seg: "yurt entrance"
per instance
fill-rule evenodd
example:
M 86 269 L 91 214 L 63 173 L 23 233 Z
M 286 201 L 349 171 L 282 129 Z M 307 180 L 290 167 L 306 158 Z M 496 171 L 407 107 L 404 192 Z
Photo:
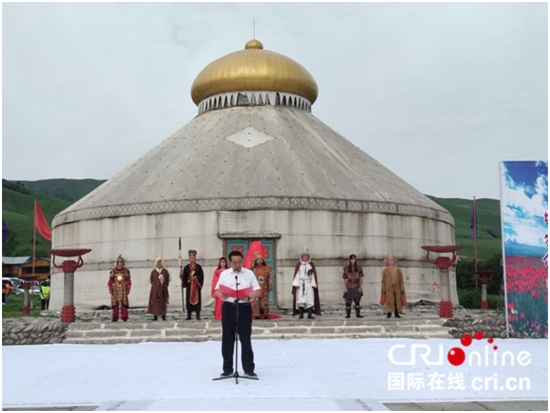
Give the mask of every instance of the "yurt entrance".
M 275 294 L 276 288 L 276 268 L 275 245 L 275 239 L 261 239 L 257 238 L 245 239 L 240 238 L 238 239 L 225 239 L 225 252 L 224 256 L 226 256 L 232 251 L 240 251 L 245 257 L 251 243 L 254 241 L 261 241 L 263 249 L 263 255 L 268 265 L 272 266 L 272 279 L 273 289 L 270 293 L 269 300 L 271 305 L 276 305 L 276 298 Z

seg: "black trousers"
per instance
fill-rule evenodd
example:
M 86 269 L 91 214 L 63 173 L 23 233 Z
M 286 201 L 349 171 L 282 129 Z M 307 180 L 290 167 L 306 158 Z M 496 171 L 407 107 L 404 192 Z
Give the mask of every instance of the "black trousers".
M 234 353 L 236 318 L 236 307 L 233 303 L 224 302 L 222 306 L 222 345 L 223 367 L 224 373 L 233 373 Z M 254 358 L 251 341 L 252 315 L 252 309 L 250 304 L 239 304 L 239 324 L 237 329 L 241 346 L 241 357 L 243 369 L 245 373 L 254 372 L 255 367 Z

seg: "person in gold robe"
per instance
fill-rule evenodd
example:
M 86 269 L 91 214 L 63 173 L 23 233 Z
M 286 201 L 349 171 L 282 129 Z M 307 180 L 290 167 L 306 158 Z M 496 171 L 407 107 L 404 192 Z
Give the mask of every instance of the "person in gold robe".
M 253 317 L 256 319 L 265 318 L 269 318 L 269 294 L 272 289 L 272 267 L 268 265 L 263 257 L 256 251 L 251 269 L 254 273 L 261 288 L 259 297 L 258 297 L 252 301 L 252 307 Z
M 398 261 L 396 256 L 392 253 L 386 255 L 384 262 L 389 265 L 383 270 L 383 273 L 381 291 L 381 299 L 380 304 L 385 305 L 387 316 L 387 318 L 391 318 L 392 311 L 395 311 L 395 317 L 400 319 L 400 314 L 402 311 L 402 306 L 406 304 L 406 300 L 402 270 L 395 265 Z
M 147 313 L 153 315 L 153 321 L 158 320 L 158 315 L 162 316 L 162 320 L 166 320 L 167 307 L 169 303 L 169 296 L 168 287 L 170 280 L 170 275 L 167 269 L 164 267 L 164 260 L 160 257 L 155 260 L 155 265 L 150 275 L 150 281 L 151 287 Z

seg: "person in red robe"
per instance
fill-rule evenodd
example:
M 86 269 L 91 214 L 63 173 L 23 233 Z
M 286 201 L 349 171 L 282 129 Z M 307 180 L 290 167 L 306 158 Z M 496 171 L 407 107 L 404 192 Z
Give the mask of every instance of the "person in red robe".
M 116 266 L 112 271 L 111 269 L 108 285 L 109 290 L 111 294 L 111 305 L 113 310 L 112 321 L 114 322 L 118 321 L 119 315 L 119 309 L 120 307 L 121 316 L 123 321 L 128 321 L 128 311 L 129 305 L 128 296 L 130 292 L 131 286 L 130 271 L 124 267 L 124 260 L 120 253 L 116 261 Z
M 186 320 L 191 320 L 191 314 L 194 310 L 196 313 L 196 319 L 200 321 L 201 301 L 202 301 L 201 294 L 204 278 L 204 273 L 201 265 L 199 265 L 196 261 L 197 250 L 189 250 L 188 254 L 189 256 L 189 264 L 184 267 L 183 271 L 180 272 L 180 276 L 183 285 L 186 290 L 186 307 L 187 315 Z
M 222 306 L 224 301 L 219 298 L 215 293 L 215 288 L 218 282 L 221 273 L 227 269 L 227 261 L 225 257 L 221 257 L 217 268 L 215 271 L 213 276 L 211 292 L 212 296 L 215 300 L 215 305 L 214 320 L 221 320 L 222 314 Z

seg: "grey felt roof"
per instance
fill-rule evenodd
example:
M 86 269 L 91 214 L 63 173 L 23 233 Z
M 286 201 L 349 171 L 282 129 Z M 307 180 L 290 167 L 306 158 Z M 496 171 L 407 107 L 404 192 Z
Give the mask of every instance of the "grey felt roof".
M 135 204 L 146 205 L 140 211 L 146 212 L 151 206 L 173 201 L 248 198 L 311 198 L 329 200 L 353 200 L 413 206 L 429 209 L 440 219 L 453 223 L 449 213 L 311 114 L 303 110 L 280 106 L 247 106 L 213 110 L 200 115 L 92 192 L 72 205 L 57 216 L 53 226 L 73 220 L 86 219 L 85 209 L 97 209 L 97 216 L 117 216 L 116 211 L 125 211 L 129 214 L 139 214 L 140 209 L 116 208 Z M 249 209 L 244 203 L 242 209 Z

